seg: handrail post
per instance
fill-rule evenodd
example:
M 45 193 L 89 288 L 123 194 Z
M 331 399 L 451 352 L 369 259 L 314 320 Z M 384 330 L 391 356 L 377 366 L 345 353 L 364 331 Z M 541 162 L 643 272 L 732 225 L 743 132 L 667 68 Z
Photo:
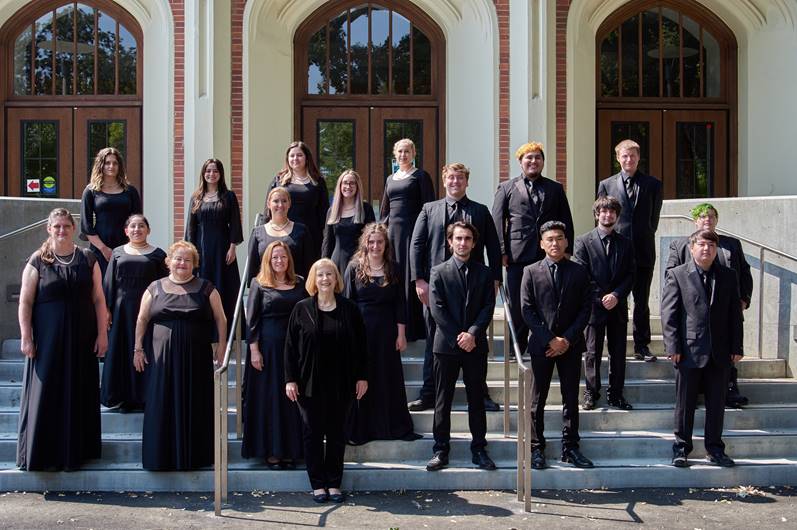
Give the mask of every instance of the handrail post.
M 530 445 L 531 435 L 531 416 L 529 412 L 527 417 L 528 421 L 525 422 L 524 435 L 525 441 L 524 448 L 525 452 L 524 457 L 524 477 L 525 481 L 524 488 L 525 512 L 531 512 L 531 488 L 532 480 L 531 459 L 530 455 L 531 449 Z M 532 373 L 531 369 L 526 369 L 523 374 L 524 384 L 524 408 L 530 408 L 532 403 L 531 394 L 531 383 Z M 526 416 L 526 410 L 522 413 Z
M 241 359 L 242 357 L 242 348 L 241 325 L 237 323 L 235 333 L 235 358 L 236 362 L 235 371 L 236 410 L 236 439 L 242 439 L 242 377 L 243 367 Z M 243 303 L 241 300 L 239 309 L 243 314 Z
M 504 368 L 503 394 L 504 410 L 503 418 L 504 428 L 504 437 L 508 439 L 510 428 L 510 396 L 509 392 L 510 386 L 509 382 L 510 374 L 509 351 L 510 335 L 506 318 L 505 316 L 504 321 L 504 346 L 503 348 L 504 360 L 503 364 Z M 506 308 L 503 309 L 506 313 Z
M 765 291 L 765 248 L 761 247 L 759 253 L 759 295 L 758 318 L 758 335 L 757 340 L 758 358 L 761 359 L 763 354 L 763 338 L 764 316 L 764 303 L 765 299 L 764 295 Z
M 516 466 L 517 472 L 517 500 L 521 502 L 524 498 L 525 475 L 524 470 L 526 455 L 525 424 L 524 385 L 524 380 L 522 371 L 518 380 L 518 408 L 517 431 L 517 441 L 516 445 L 517 453 L 517 462 Z
M 488 356 L 490 360 L 495 360 L 495 340 L 494 323 L 494 319 L 491 319 L 488 328 L 488 337 L 490 345 Z

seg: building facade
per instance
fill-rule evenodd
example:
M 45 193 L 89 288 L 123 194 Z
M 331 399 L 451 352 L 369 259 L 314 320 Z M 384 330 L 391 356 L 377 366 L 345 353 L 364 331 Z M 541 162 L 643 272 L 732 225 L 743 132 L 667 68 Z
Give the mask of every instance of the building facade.
M 94 151 L 107 144 L 119 147 L 127 158 L 129 178 L 141 189 L 157 245 L 182 235 L 187 203 L 204 159 L 215 156 L 225 162 L 228 182 L 241 198 L 245 227 L 263 207 L 266 187 L 284 162 L 286 145 L 301 138 L 313 148 L 322 171 L 333 181 L 343 168 L 354 167 L 364 178 L 368 199 L 378 202 L 391 165 L 390 149 L 395 138 L 412 137 L 418 146 L 417 164 L 434 175 L 443 163 L 461 161 L 471 167 L 470 196 L 489 205 L 497 182 L 519 171 L 511 152 L 530 138 L 546 145 L 546 175 L 565 184 L 579 231 L 591 226 L 590 208 L 598 180 L 614 172 L 612 145 L 624 137 L 635 138 L 643 147 L 642 167 L 663 180 L 666 198 L 797 195 L 797 182 L 789 174 L 797 164 L 797 151 L 790 145 L 797 132 L 797 109 L 791 92 L 797 84 L 797 3 L 793 0 L 348 0 L 36 0 L 0 1 L 0 100 L 4 118 L 0 133 L 0 163 L 4 176 L 0 194 L 10 196 L 81 197 Z

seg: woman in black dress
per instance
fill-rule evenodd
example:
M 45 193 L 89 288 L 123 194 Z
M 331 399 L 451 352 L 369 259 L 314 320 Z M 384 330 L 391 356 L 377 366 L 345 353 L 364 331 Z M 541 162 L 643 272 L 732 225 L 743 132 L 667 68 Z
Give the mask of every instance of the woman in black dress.
M 133 369 L 133 357 L 135 326 L 143 293 L 152 282 L 167 275 L 168 271 L 165 262 L 166 254 L 163 250 L 148 243 L 150 228 L 148 221 L 143 214 L 132 214 L 125 223 L 125 233 L 130 242 L 114 250 L 104 278 L 104 293 L 112 324 L 109 336 L 109 346 L 104 363 L 100 396 L 101 403 L 108 408 L 119 408 L 123 411 L 143 410 L 146 386 L 144 376 Z
M 236 247 L 243 239 L 238 199 L 234 192 L 228 189 L 225 180 L 223 163 L 217 159 L 209 159 L 204 162 L 200 174 L 201 182 L 192 195 L 190 213 L 186 225 L 185 240 L 191 242 L 197 249 L 200 255 L 198 277 L 208 280 L 214 285 L 220 294 L 228 323 L 231 327 L 237 297 L 240 286 L 240 277 L 236 259 Z
M 367 330 L 367 344 L 369 359 L 369 392 L 351 412 L 348 423 L 348 442 L 354 445 L 364 444 L 372 440 L 414 440 L 420 437 L 413 432 L 412 420 L 406 405 L 406 394 L 400 352 L 406 349 L 404 295 L 401 281 L 397 274 L 395 262 L 391 258 L 387 229 L 383 224 L 372 223 L 366 226 L 360 239 L 358 250 L 344 274 L 344 295 L 358 304 Z
M 208 466 L 213 463 L 213 381 L 214 355 L 212 344 L 214 323 L 219 342 L 215 355 L 216 361 L 220 360 L 226 348 L 226 320 L 219 293 L 209 281 L 195 277 L 192 272 L 198 265 L 199 256 L 195 246 L 185 241 L 178 241 L 169 247 L 167 257 L 170 273 L 168 277 L 153 282 L 143 294 L 137 321 L 133 362 L 137 372 L 149 371 L 145 408 L 142 442 L 143 468 L 150 470 L 187 470 Z
M 308 146 L 303 142 L 295 141 L 287 147 L 285 159 L 285 166 L 275 177 L 270 188 L 283 187 L 287 189 L 291 197 L 290 209 L 287 213 L 288 219 L 305 225 L 310 234 L 312 245 L 312 252 L 309 258 L 310 264 L 320 257 L 320 248 L 329 205 L 329 197 L 324 177 L 319 171 L 314 161 L 312 153 Z
M 100 270 L 91 251 L 78 248 L 74 243 L 75 221 L 67 209 L 57 208 L 50 212 L 47 225 L 48 238 L 31 257 L 23 270 L 18 313 L 21 336 L 21 351 L 26 356 L 20 405 L 17 465 L 24 470 L 75 470 L 86 460 L 99 458 L 101 449 L 99 394 L 99 371 L 96 357 L 102 357 L 107 349 L 107 315 Z
M 297 303 L 290 317 L 284 350 L 285 362 L 285 392 L 289 399 L 298 403 L 303 425 L 303 440 L 307 471 L 313 490 L 313 497 L 316 502 L 344 502 L 344 496 L 340 490 L 345 449 L 345 419 L 353 398 L 360 400 L 368 390 L 365 328 L 361 314 L 356 304 L 340 295 L 343 288 L 341 275 L 331 260 L 323 258 L 312 265 L 306 283 L 306 290 L 312 297 Z
M 348 264 L 357 249 L 359 238 L 365 225 L 375 221 L 375 216 L 372 206 L 361 198 L 362 183 L 359 174 L 352 170 L 347 170 L 342 173 L 337 181 L 324 232 L 321 255 L 332 260 L 340 271 L 345 271 Z
M 380 213 L 382 222 L 388 225 L 389 239 L 403 285 L 407 310 L 406 335 L 408 342 L 424 338 L 425 334 L 422 305 L 416 294 L 414 283 L 411 279 L 409 257 L 412 234 L 416 220 L 424 203 L 435 200 L 435 193 L 431 177 L 427 172 L 414 166 L 416 152 L 414 144 L 410 139 L 402 139 L 395 143 L 393 152 L 400 169 L 387 178 Z
M 247 458 L 257 457 L 265 460 L 270 468 L 294 469 L 294 460 L 302 458 L 302 430 L 298 407 L 288 399 L 284 392 L 284 345 L 288 319 L 296 303 L 307 297 L 304 286 L 304 278 L 296 276 L 289 247 L 285 242 L 275 241 L 268 246 L 263 256 L 259 274 L 251 283 L 247 307 L 249 347 L 243 383 L 243 428 L 242 457 Z
M 297 273 L 305 278 L 312 262 L 313 248 L 312 240 L 307 228 L 304 224 L 289 219 L 287 214 L 291 205 L 291 196 L 285 188 L 278 187 L 271 190 L 267 197 L 265 207 L 270 220 L 266 223 L 253 229 L 249 242 L 250 275 L 247 281 L 249 281 L 258 274 L 262 257 L 269 244 L 275 241 L 284 241 L 290 247 Z
M 99 151 L 94 160 L 89 183 L 83 193 L 81 201 L 81 239 L 89 241 L 91 249 L 95 254 L 103 276 L 114 248 L 126 243 L 127 239 L 124 233 L 124 223 L 132 213 L 142 213 L 141 199 L 137 189 L 128 182 L 123 157 L 117 149 L 108 147 Z

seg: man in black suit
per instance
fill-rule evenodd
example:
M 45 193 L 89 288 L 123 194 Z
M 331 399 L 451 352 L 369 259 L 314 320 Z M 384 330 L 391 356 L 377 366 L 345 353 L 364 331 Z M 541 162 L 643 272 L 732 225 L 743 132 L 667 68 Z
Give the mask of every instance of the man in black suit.
M 486 251 L 491 271 L 496 287 L 502 280 L 500 243 L 489 210 L 486 206 L 468 198 L 466 192 L 469 180 L 469 169 L 462 163 L 452 163 L 442 167 L 442 179 L 446 194 L 445 198 L 424 204 L 415 224 L 410 247 L 410 276 L 415 282 L 417 295 L 424 306 L 424 314 L 426 326 L 426 346 L 423 369 L 423 382 L 418 399 L 409 403 L 408 407 L 412 412 L 434 408 L 433 348 L 435 325 L 429 310 L 429 275 L 431 268 L 449 259 L 452 254 L 446 240 L 446 227 L 455 221 L 464 221 L 473 225 L 482 236 L 476 243 L 470 259 L 484 264 Z M 484 397 L 486 411 L 498 411 L 501 407 L 490 398 L 485 380 Z
M 656 257 L 655 246 L 655 234 L 658 226 L 663 197 L 661 182 L 656 178 L 642 173 L 638 168 L 640 157 L 640 146 L 632 140 L 624 140 L 615 147 L 616 157 L 622 171 L 600 182 L 597 196 L 614 196 L 621 202 L 622 212 L 615 226 L 615 231 L 632 240 L 634 246 L 636 267 L 634 283 L 632 291 L 634 301 L 633 322 L 633 333 L 635 357 L 639 360 L 655 361 L 656 357 L 651 354 L 649 347 L 651 338 L 650 323 L 650 314 L 648 302 Z
M 433 369 L 436 395 L 433 431 L 435 441 L 434 455 L 427 465 L 427 470 L 435 471 L 447 466 L 450 447 L 450 412 L 458 376 L 462 369 L 468 405 L 469 426 L 472 435 L 471 450 L 473 463 L 482 469 L 495 470 L 495 465 L 486 452 L 486 415 L 484 407 L 483 385 L 486 378 L 488 348 L 486 330 L 492 318 L 495 302 L 495 291 L 491 271 L 483 264 L 470 258 L 479 236 L 474 226 L 461 220 L 448 225 L 447 240 L 452 249 L 452 258 L 430 269 L 429 306 L 436 325 L 433 347 L 434 354 Z
M 672 464 L 677 467 L 687 467 L 687 458 L 693 447 L 692 436 L 697 396 L 702 387 L 705 398 L 705 418 L 704 439 L 708 462 L 724 467 L 731 467 L 735 462 L 727 456 L 722 438 L 725 397 L 730 366 L 742 359 L 742 312 L 735 271 L 715 261 L 719 239 L 714 231 L 700 230 L 690 235 L 689 244 L 691 258 L 687 262 L 666 271 L 661 304 L 661 314 L 666 354 L 672 359 L 676 369 L 675 437 Z
M 627 411 L 633 408 L 623 397 L 625 374 L 626 341 L 628 314 L 627 298 L 631 290 L 635 268 L 633 247 L 630 240 L 615 231 L 614 227 L 622 209 L 619 200 L 610 196 L 598 198 L 592 207 L 597 223 L 597 228 L 576 238 L 573 259 L 584 266 L 590 274 L 593 291 L 593 300 L 590 320 L 585 332 L 586 343 L 585 364 L 585 374 L 586 388 L 582 405 L 584 410 L 594 409 L 596 401 L 600 398 L 601 375 L 600 370 L 604 339 L 607 337 L 609 368 L 608 405 Z
M 750 304 L 753 287 L 753 280 L 750 267 L 746 260 L 741 243 L 738 239 L 728 236 L 718 234 L 718 244 L 717 259 L 721 265 L 728 267 L 736 271 L 742 310 L 746 310 Z M 698 230 L 709 230 L 715 233 L 718 220 L 718 211 L 709 203 L 703 203 L 696 206 L 690 211 Z M 689 237 L 684 237 L 673 240 L 670 245 L 666 269 L 681 265 L 691 258 L 689 250 Z M 749 403 L 748 398 L 740 394 L 738 386 L 738 371 L 736 366 L 732 366 L 730 371 L 726 399 L 726 406 L 732 408 L 740 408 Z
M 581 374 L 581 356 L 585 349 L 584 331 L 590 315 L 592 296 L 589 274 L 583 266 L 566 258 L 565 251 L 568 245 L 565 224 L 550 220 L 541 227 L 541 247 L 545 253 L 545 258 L 524 268 L 521 289 L 522 316 L 530 331 L 527 351 L 530 355 L 532 373 L 530 414 L 531 434 L 531 462 L 534 469 L 546 468 L 545 454 L 544 421 L 545 406 L 554 369 L 558 372 L 563 405 L 563 422 L 562 461 L 572 463 L 577 467 L 591 468 L 594 464 L 579 452 L 579 420 L 578 397 Z
M 499 238 L 503 264 L 506 268 L 507 275 L 506 280 L 510 298 L 509 307 L 513 321 L 517 327 L 516 331 L 521 352 L 526 349 L 528 330 L 521 316 L 519 293 L 524 267 L 542 259 L 546 256 L 540 247 L 540 228 L 548 221 L 557 220 L 565 224 L 565 235 L 568 242 L 573 242 L 573 226 L 571 212 L 563 186 L 559 183 L 542 176 L 544 165 L 544 152 L 542 144 L 534 141 L 519 147 L 515 154 L 522 171 L 521 175 L 501 183 L 497 188 L 492 209 L 492 215 Z

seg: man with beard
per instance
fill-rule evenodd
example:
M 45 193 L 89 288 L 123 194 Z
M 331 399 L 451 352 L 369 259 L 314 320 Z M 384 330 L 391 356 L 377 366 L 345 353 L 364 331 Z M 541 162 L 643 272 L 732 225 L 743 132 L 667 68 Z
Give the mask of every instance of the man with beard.
M 625 375 L 626 340 L 628 316 L 627 298 L 631 290 L 635 266 L 632 241 L 613 230 L 623 207 L 615 197 L 598 197 L 593 206 L 593 212 L 598 224 L 593 230 L 576 238 L 573 259 L 583 265 L 590 274 L 593 292 L 592 312 L 586 330 L 585 377 L 586 387 L 582 404 L 584 410 L 592 410 L 600 397 L 601 376 L 600 371 L 604 339 L 607 338 L 609 365 L 608 405 L 623 410 L 629 410 L 633 408 L 623 397 Z

